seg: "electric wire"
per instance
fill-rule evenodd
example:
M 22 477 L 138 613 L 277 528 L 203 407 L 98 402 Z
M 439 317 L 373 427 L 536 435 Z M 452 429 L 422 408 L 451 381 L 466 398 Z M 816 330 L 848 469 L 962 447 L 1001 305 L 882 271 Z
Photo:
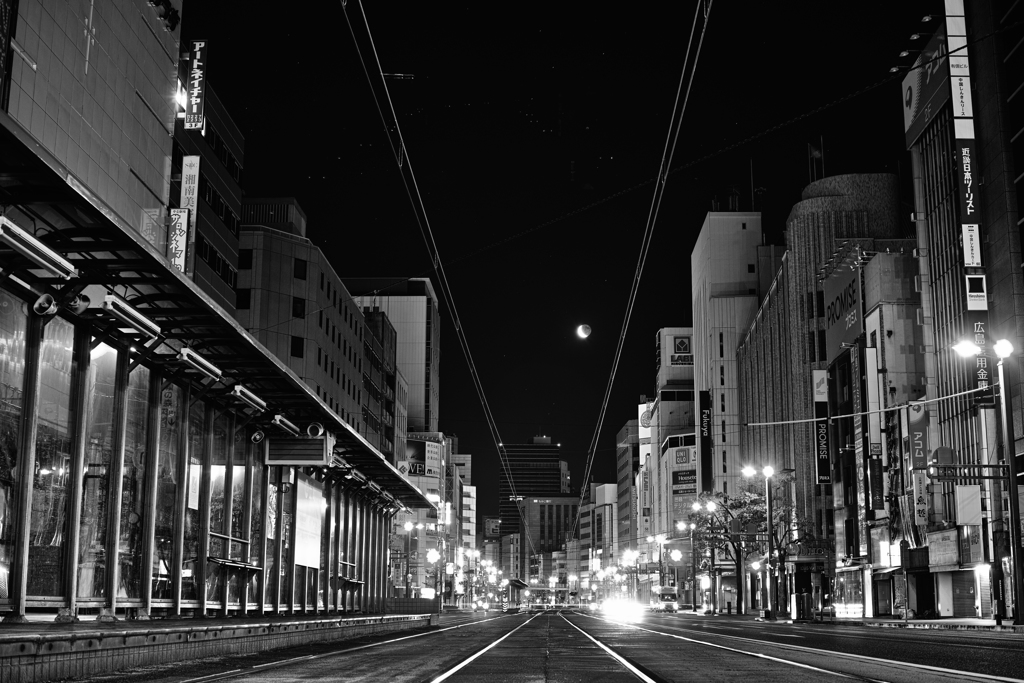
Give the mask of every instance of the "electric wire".
M 449 309 L 460 345 L 498 454 L 500 462 L 514 497 L 519 498 L 503 443 L 484 391 L 482 382 L 473 359 L 469 346 L 444 269 L 415 174 L 408 147 L 405 143 L 379 58 L 363 5 L 360 0 L 358 5 L 380 79 L 380 83 L 387 100 L 391 124 L 383 109 L 347 11 L 347 1 L 341 0 L 341 4 L 352 39 L 371 90 L 378 113 L 385 127 L 395 160 L 399 167 L 406 193 L 413 208 L 417 223 L 427 247 L 442 296 Z M 516 506 L 523 522 L 521 529 L 531 553 L 535 555 L 535 548 L 524 515 L 522 506 Z M 398 139 L 397 148 L 391 134 L 392 124 Z
M 633 279 L 622 327 L 619 336 L 611 370 L 592 439 L 581 485 L 580 500 L 574 522 L 570 530 L 570 537 L 576 536 L 584 503 L 587 497 L 597 443 L 602 429 L 631 317 L 654 231 L 664 192 L 687 106 L 705 36 L 712 4 L 711 0 L 704 11 L 704 21 L 687 82 L 687 70 L 699 15 L 704 3 L 699 1 L 696 8 L 679 81 L 659 170 L 658 179 L 646 222 L 637 269 Z

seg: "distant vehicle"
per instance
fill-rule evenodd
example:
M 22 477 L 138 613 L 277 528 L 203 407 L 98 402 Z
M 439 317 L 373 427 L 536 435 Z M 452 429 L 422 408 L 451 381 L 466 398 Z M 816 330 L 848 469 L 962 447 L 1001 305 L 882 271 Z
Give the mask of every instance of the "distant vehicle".
M 489 603 L 483 601 L 479 601 L 474 603 L 473 610 L 474 612 L 479 611 L 487 612 L 489 608 Z
M 678 612 L 679 607 L 678 602 L 677 587 L 673 586 L 662 586 L 659 590 L 658 594 L 653 597 L 651 603 L 651 610 L 661 612 L 669 612 L 673 613 Z

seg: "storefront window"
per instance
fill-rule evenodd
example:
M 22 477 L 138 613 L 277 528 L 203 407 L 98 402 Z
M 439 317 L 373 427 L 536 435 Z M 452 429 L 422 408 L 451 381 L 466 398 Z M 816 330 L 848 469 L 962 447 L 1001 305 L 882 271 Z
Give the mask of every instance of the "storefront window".
M 127 391 L 126 427 L 118 551 L 119 555 L 119 582 L 118 597 L 133 599 L 141 598 L 141 586 L 144 574 L 142 564 L 143 528 L 142 522 L 146 507 L 145 497 L 146 446 L 148 431 L 148 416 L 150 373 L 148 369 L 138 365 L 130 374 Z
M 109 496 L 113 439 L 113 423 L 115 396 L 115 382 L 118 351 L 102 342 L 94 342 L 85 386 L 86 424 L 85 430 L 86 450 L 81 514 L 79 528 L 78 583 L 78 597 L 85 600 L 105 598 L 106 573 L 108 568 L 106 553 Z
M 200 487 L 202 475 L 202 465 L 205 454 L 205 404 L 201 401 L 195 401 L 189 412 L 189 462 L 186 486 L 186 500 L 183 532 L 182 579 L 181 598 L 192 601 L 199 599 L 196 582 L 200 558 Z
M 232 538 L 244 541 L 247 537 L 245 530 L 246 515 L 248 506 L 245 497 L 246 475 L 247 468 L 246 463 L 248 450 L 238 441 L 234 450 L 231 477 L 231 512 L 231 523 L 229 532 Z M 247 561 L 248 552 L 245 543 L 234 542 L 232 548 L 231 559 L 243 562 Z
M 21 302 L 0 290 L 0 602 L 9 600 L 10 571 L 12 564 L 17 514 L 14 499 L 19 477 L 18 462 L 19 427 L 23 409 L 23 392 L 27 315 L 22 309 Z M 66 470 L 52 475 L 50 488 L 60 493 L 61 504 L 65 499 L 67 474 Z M 34 479 L 37 488 L 41 483 L 38 476 Z M 34 495 L 42 495 L 34 490 Z
M 154 600 L 169 600 L 173 598 L 173 552 L 175 533 L 175 508 L 179 488 L 178 481 L 181 470 L 180 440 L 182 435 L 182 419 L 184 412 L 184 391 L 180 386 L 170 385 L 161 392 L 160 421 L 160 442 L 157 466 L 155 545 L 152 596 Z
M 849 572 L 840 572 L 836 578 L 834 602 L 837 617 L 862 618 L 864 614 L 864 599 L 863 576 L 862 571 L 853 571 Z

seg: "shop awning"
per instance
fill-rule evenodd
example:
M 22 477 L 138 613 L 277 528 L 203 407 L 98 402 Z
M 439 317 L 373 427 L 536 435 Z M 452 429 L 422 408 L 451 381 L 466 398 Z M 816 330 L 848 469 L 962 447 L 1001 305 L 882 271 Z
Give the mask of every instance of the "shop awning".
M 509 581 L 509 585 L 514 588 L 521 589 L 528 588 L 528 584 L 520 579 L 518 578 L 514 578 Z
M 879 568 L 873 569 L 873 576 L 885 575 L 893 573 L 901 570 L 901 567 L 887 567 L 883 568 Z
M 49 273 L 4 243 L 0 243 L 0 277 L 5 287 L 31 303 L 44 293 L 53 296 L 64 317 L 94 328 L 97 338 L 113 334 L 124 340 L 109 318 L 96 317 L 94 309 L 76 313 L 66 306 L 88 285 L 102 285 L 116 292 L 131 307 L 159 326 L 158 338 L 130 340 L 138 350 L 137 361 L 157 369 L 168 379 L 192 384 L 206 396 L 230 401 L 231 387 L 239 383 L 268 404 L 265 413 L 252 415 L 250 423 L 256 427 L 280 412 L 304 431 L 308 423 L 319 423 L 336 437 L 335 455 L 348 460 L 406 508 L 433 508 L 420 490 L 398 474 L 383 456 L 315 394 L 289 367 L 267 350 L 189 278 L 171 267 L 166 258 L 138 232 L 86 187 L 6 113 L 0 111 L 0 201 L 7 209 L 6 216 L 65 258 L 78 270 L 78 276 L 67 280 Z M 178 357 L 180 348 L 187 346 L 224 373 L 220 382 L 203 384 L 204 377 Z

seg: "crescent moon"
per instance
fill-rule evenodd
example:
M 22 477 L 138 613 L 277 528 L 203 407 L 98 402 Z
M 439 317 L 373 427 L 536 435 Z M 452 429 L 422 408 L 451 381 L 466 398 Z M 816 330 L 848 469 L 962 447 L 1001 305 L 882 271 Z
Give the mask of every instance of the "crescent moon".
M 576 334 L 581 338 L 587 338 L 591 333 L 591 329 L 589 325 L 584 324 L 577 327 Z

